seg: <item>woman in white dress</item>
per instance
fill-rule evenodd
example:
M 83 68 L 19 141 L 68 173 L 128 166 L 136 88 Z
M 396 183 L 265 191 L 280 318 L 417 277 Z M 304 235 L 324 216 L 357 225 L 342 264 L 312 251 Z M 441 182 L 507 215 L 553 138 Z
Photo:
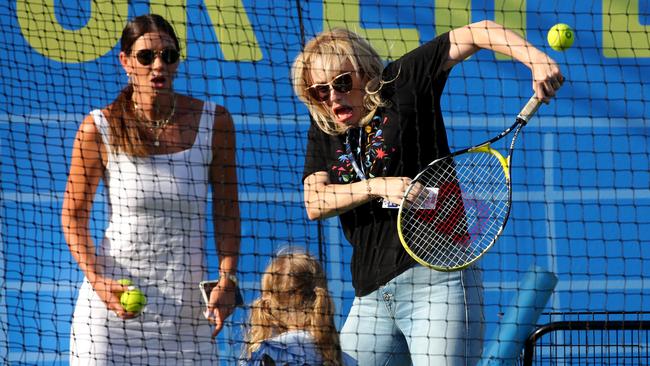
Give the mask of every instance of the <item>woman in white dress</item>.
M 122 33 L 119 60 L 129 78 L 129 83 L 112 103 L 103 109 L 92 111 L 83 121 L 75 139 L 62 212 L 62 224 L 67 244 L 85 277 L 79 293 L 71 328 L 70 359 L 71 365 L 95 365 L 110 364 L 147 365 L 164 364 L 187 365 L 216 364 L 216 349 L 213 340 L 234 308 L 240 233 L 240 225 L 235 158 L 235 134 L 232 118 L 224 107 L 175 93 L 172 86 L 179 61 L 179 42 L 171 25 L 158 15 L 142 15 L 129 22 Z M 208 187 L 212 188 L 212 216 L 219 260 L 220 282 L 210 295 L 209 322 L 204 316 L 198 284 L 205 275 L 204 241 Z M 101 179 L 108 198 L 110 219 L 102 243 L 96 249 L 89 227 L 93 202 Z M 125 277 L 146 294 L 148 303 L 141 313 L 127 312 L 120 303 L 120 295 L 127 289 L 117 281 Z

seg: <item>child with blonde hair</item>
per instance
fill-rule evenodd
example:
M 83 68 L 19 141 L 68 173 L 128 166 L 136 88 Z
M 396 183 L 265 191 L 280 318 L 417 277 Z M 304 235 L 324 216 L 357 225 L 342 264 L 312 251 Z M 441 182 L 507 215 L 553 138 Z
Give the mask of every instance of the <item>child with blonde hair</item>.
M 240 365 L 258 366 L 263 365 L 350 365 L 349 361 L 344 363 L 339 340 L 339 336 L 334 323 L 334 305 L 329 292 L 325 274 L 319 262 L 310 255 L 294 249 L 277 254 L 265 271 L 262 279 L 261 296 L 252 303 L 244 355 Z

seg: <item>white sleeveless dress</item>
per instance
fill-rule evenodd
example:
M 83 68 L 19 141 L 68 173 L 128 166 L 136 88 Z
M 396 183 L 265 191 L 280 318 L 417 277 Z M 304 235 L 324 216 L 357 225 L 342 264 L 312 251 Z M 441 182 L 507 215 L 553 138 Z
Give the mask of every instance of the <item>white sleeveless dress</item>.
M 204 307 L 198 285 L 205 273 L 204 244 L 207 193 L 209 185 L 209 165 L 212 158 L 211 144 L 215 105 L 206 102 L 202 112 L 199 129 L 193 147 L 178 153 L 137 158 L 110 152 L 108 122 L 100 109 L 91 112 L 108 152 L 108 164 L 105 175 L 105 186 L 109 202 L 110 220 L 102 243 L 98 250 L 98 260 L 105 268 L 104 275 L 113 279 L 129 278 L 145 293 L 148 302 L 141 315 L 134 319 L 123 320 L 108 310 L 85 278 L 81 287 L 72 322 L 70 348 L 70 365 L 212 365 L 217 363 L 216 346 L 211 340 L 211 326 L 201 313 Z

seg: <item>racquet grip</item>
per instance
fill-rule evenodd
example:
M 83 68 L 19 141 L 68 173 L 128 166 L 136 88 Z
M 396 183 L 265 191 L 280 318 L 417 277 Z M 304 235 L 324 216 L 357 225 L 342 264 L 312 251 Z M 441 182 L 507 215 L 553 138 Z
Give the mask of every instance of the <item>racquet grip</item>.
M 528 101 L 524 107 L 520 112 L 517 117 L 517 119 L 523 121 L 525 125 L 529 120 L 533 115 L 534 115 L 541 105 L 541 101 L 537 99 L 534 94 Z

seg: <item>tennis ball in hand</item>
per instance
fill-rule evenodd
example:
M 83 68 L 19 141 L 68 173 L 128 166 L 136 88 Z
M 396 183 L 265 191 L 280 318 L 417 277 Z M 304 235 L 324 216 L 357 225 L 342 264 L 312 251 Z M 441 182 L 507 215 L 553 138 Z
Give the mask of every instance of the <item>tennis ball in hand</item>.
M 130 279 L 126 279 L 124 277 L 123 279 L 119 279 L 118 282 L 121 285 L 125 286 L 129 286 L 133 285 L 133 283 Z
M 138 313 L 143 309 L 147 302 L 146 297 L 143 292 L 133 286 L 129 286 L 128 290 L 122 293 L 120 300 L 121 304 L 127 312 Z
M 574 41 L 574 35 L 573 31 L 569 25 L 563 23 L 559 23 L 550 28 L 547 35 L 547 40 L 552 49 L 559 51 L 563 51 L 571 47 Z

